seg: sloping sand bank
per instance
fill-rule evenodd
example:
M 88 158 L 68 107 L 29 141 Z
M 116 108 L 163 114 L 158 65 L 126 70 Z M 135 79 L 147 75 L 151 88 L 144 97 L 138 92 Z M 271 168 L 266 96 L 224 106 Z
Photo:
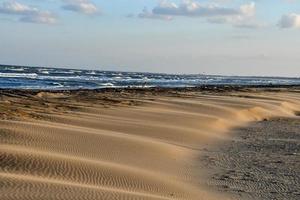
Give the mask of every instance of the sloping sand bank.
M 288 89 L 266 89 L 262 88 L 240 89 L 229 89 L 207 88 L 209 89 L 165 90 L 150 89 L 146 90 L 134 90 L 68 91 L 52 92 L 42 91 L 14 91 L 4 90 L 0 92 L 0 200 L 20 199 L 125 199 L 220 199 L 220 194 L 211 191 L 205 187 L 203 173 L 206 171 L 200 168 L 199 157 L 207 145 L 212 145 L 224 138 L 230 137 L 229 130 L 234 127 L 243 126 L 250 122 L 263 120 L 278 116 L 289 117 L 294 117 L 300 109 L 300 94 L 298 88 Z M 222 195 L 222 200 L 227 198 Z

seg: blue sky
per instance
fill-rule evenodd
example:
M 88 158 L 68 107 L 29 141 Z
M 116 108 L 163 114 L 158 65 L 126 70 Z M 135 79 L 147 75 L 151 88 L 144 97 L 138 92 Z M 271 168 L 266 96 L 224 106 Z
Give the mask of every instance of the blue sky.
M 293 0 L 201 0 L 97 0 L 0 0 L 0 63 L 9 64 L 96 69 L 105 70 L 140 71 L 179 73 L 197 73 L 239 75 L 265 75 L 300 76 L 300 1 Z

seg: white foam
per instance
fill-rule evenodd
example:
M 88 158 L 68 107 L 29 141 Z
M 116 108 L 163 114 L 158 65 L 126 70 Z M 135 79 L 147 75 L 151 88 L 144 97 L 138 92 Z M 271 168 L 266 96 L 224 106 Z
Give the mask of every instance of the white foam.
M 96 73 L 97 72 L 94 71 L 86 73 L 88 75 L 95 75 Z
M 15 71 L 24 71 L 26 69 L 22 68 L 6 68 L 6 70 Z
M 0 77 L 11 78 L 36 78 L 39 76 L 35 73 L 0 73 Z
M 104 83 L 100 85 L 104 86 L 108 86 L 111 87 L 115 85 L 111 83 Z

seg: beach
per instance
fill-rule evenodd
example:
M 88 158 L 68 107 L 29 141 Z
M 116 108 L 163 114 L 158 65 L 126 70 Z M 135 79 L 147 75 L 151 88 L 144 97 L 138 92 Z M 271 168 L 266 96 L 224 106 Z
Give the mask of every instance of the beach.
M 196 88 L 101 89 L 97 90 L 21 90 L 5 89 L 0 91 L 0 200 L 23 199 L 58 199 L 189 199 L 193 200 L 238 199 L 299 199 L 299 167 L 299 134 L 300 86 L 260 86 L 243 87 L 235 86 L 203 86 Z M 277 146 L 284 145 L 291 148 L 269 149 L 274 143 L 262 143 L 270 137 Z M 234 177 L 241 172 L 250 179 L 242 180 Z M 269 175 L 270 168 L 258 167 L 270 164 L 274 173 Z M 280 182 L 292 184 L 295 189 L 288 190 L 289 186 Z M 274 187 L 258 187 L 273 183 Z M 293 165 L 288 172 L 284 171 L 288 165 Z M 236 156 L 242 152 L 243 158 Z M 261 190 L 261 194 L 256 194 L 256 190 Z M 291 193 L 290 197 L 282 192 Z M 271 178 L 257 178 L 266 176 Z
M 299 199 L 300 195 L 299 187 L 300 183 L 300 137 L 299 132 L 300 122 L 300 118 L 276 118 L 258 122 L 254 122 L 245 127 L 235 129 L 232 133 L 232 137 L 228 140 L 220 142 L 219 145 L 209 146 L 206 152 L 203 152 L 200 159 L 204 169 L 210 169 L 211 174 L 208 177 L 207 183 L 209 187 L 213 187 L 219 191 L 231 194 L 231 199 L 285 199 L 294 200 Z

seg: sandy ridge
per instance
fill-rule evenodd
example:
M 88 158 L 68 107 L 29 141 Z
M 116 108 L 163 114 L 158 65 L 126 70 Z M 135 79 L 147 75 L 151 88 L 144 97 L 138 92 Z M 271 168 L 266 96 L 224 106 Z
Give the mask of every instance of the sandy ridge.
M 0 199 L 18 199 L 23 197 L 27 199 L 170 199 L 219 199 L 218 194 L 209 192 L 201 183 L 203 171 L 199 170 L 200 163 L 197 159 L 205 145 L 209 145 L 228 137 L 228 131 L 233 127 L 245 125 L 252 121 L 264 120 L 277 116 L 284 116 L 293 117 L 300 109 L 300 93 L 296 90 L 257 90 L 252 89 L 244 91 L 227 91 L 220 93 L 213 92 L 187 91 L 159 93 L 151 92 L 126 91 L 122 94 L 105 92 L 101 93 L 95 91 L 82 93 L 56 92 L 29 93 L 24 96 L 20 93 L 1 94 L 0 112 L 2 119 L 0 123 L 0 179 L 2 183 L 0 190 Z

